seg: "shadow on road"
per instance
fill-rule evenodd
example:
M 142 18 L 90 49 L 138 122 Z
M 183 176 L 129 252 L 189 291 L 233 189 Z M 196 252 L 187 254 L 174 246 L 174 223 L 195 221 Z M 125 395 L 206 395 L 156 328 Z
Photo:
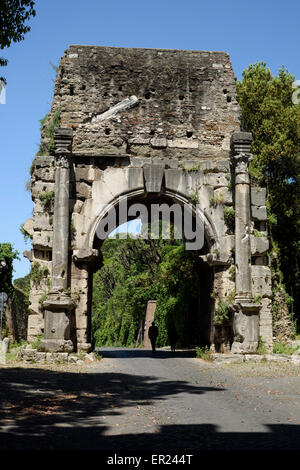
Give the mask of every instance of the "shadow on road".
M 295 425 L 269 425 L 267 433 L 226 433 L 218 431 L 218 426 L 204 423 L 193 425 L 165 425 L 158 427 L 157 432 L 136 434 L 104 435 L 108 429 L 104 419 L 112 415 L 119 416 L 122 422 L 122 409 L 150 404 L 154 400 L 167 400 L 168 396 L 183 393 L 199 395 L 224 390 L 220 388 L 193 386 L 183 381 L 160 381 L 150 376 L 136 376 L 118 373 L 88 373 L 56 372 L 47 370 L 14 368 L 0 370 L 0 400 L 1 404 L 0 419 L 0 450 L 78 450 L 123 451 L 127 450 L 142 451 L 174 451 L 229 450 L 244 450 L 254 449 L 294 450 L 299 449 L 300 427 Z
M 181 358 L 196 357 L 196 349 L 190 349 L 178 350 L 174 352 L 167 350 L 158 349 L 153 353 L 151 349 L 133 348 L 120 348 L 112 347 L 114 348 L 104 347 L 95 348 L 98 353 L 104 357 L 125 358 L 155 358 L 160 359 L 177 358 Z

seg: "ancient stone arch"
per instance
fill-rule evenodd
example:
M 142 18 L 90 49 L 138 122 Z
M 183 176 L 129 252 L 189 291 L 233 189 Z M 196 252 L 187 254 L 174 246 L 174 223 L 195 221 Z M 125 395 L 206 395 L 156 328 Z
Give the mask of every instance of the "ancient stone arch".
M 235 80 L 228 54 L 219 52 L 128 49 L 86 46 L 71 46 L 62 57 L 56 82 L 52 107 L 43 129 L 41 150 L 35 158 L 32 169 L 32 196 L 34 203 L 34 217 L 24 225 L 33 238 L 33 249 L 27 254 L 35 274 L 31 279 L 30 310 L 28 325 L 28 338 L 30 342 L 43 332 L 40 351 L 67 352 L 90 349 L 91 294 L 93 273 L 101 264 L 96 231 L 105 216 L 125 200 L 130 204 L 140 201 L 171 201 L 191 207 L 194 218 L 204 223 L 205 245 L 199 256 L 213 274 L 213 297 L 206 327 L 211 347 L 221 351 L 255 352 L 260 335 L 268 349 L 272 346 L 271 292 L 267 250 L 265 188 L 251 187 L 248 171 L 250 158 L 251 134 L 240 131 L 240 110 L 236 99 Z M 234 320 L 225 327 L 214 324 L 214 313 L 220 301 L 229 299 Z M 61 124 L 50 137 L 47 128 L 59 114 Z

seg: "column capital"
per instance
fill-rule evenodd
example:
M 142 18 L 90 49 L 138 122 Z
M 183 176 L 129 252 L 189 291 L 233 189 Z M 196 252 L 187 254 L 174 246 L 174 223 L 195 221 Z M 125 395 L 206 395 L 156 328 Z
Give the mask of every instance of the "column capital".
M 253 158 L 251 153 L 247 153 L 241 152 L 241 153 L 234 155 L 232 159 L 234 163 L 236 175 L 241 174 L 248 174 L 248 169 L 249 163 Z

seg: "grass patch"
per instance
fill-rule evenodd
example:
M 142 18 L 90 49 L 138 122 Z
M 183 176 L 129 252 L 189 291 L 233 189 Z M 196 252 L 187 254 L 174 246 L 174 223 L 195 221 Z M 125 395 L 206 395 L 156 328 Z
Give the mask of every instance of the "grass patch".
M 32 344 L 31 347 L 34 349 L 38 349 L 43 338 L 43 335 L 38 335 L 36 339 Z
M 258 354 L 262 355 L 267 353 L 267 351 L 264 343 L 261 337 L 262 336 L 259 336 L 258 345 L 256 352 L 256 354 Z
M 295 350 L 295 348 L 292 348 L 288 343 L 281 341 L 283 342 L 280 342 L 274 343 L 273 348 L 273 353 L 276 354 L 285 354 L 292 355 Z
M 209 362 L 213 362 L 213 356 L 208 346 L 204 346 L 206 347 L 196 347 L 196 357 L 204 360 Z

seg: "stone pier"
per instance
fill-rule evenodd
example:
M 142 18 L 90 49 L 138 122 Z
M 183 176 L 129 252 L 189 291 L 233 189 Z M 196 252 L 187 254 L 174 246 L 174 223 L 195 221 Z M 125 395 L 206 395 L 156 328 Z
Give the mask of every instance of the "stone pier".
M 70 338 L 70 317 L 74 308 L 74 303 L 68 292 L 68 277 L 69 263 L 68 259 L 69 249 L 69 236 L 70 228 L 69 205 L 70 167 L 70 151 L 72 140 L 72 129 L 56 129 L 54 136 L 56 149 L 55 154 L 55 196 L 53 230 L 52 269 L 51 286 L 51 290 L 43 304 L 44 312 L 44 338 L 41 342 L 40 347 L 40 351 L 49 352 L 69 352 L 73 351 L 73 344 Z
M 230 352 L 239 353 L 255 352 L 258 346 L 259 330 L 259 305 L 253 302 L 251 283 L 251 241 L 250 237 L 251 229 L 250 196 L 250 182 L 248 168 L 249 163 L 252 158 L 250 151 L 252 137 L 251 133 L 243 132 L 233 133 L 231 140 L 232 156 L 235 178 L 235 278 L 236 292 L 235 296 L 233 325 L 234 341 Z

